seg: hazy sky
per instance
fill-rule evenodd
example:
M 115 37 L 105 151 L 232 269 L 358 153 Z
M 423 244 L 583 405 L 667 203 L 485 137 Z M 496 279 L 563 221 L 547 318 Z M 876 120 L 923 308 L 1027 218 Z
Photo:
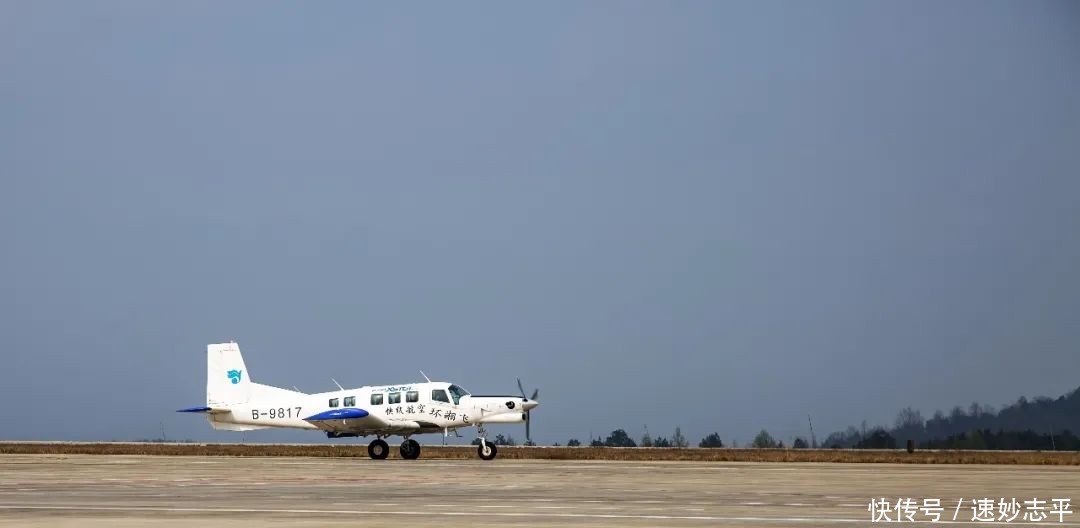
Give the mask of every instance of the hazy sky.
M 534 414 L 534 439 L 547 443 L 624 429 L 667 434 L 678 424 L 693 441 L 712 431 L 744 443 L 762 426 L 786 441 L 813 415 L 818 436 L 864 420 L 887 424 L 904 405 L 931 411 L 976 401 L 999 405 L 1022 395 L 1058 395 L 1080 386 L 1080 5 L 1075 2 L 494 2 L 486 3 L 62 2 L 2 0 L 0 6 L 0 391 L 1 438 L 120 439 L 155 437 L 163 421 L 169 437 L 237 442 L 239 434 L 212 431 L 203 419 L 172 411 L 204 402 L 206 343 L 237 339 L 254 380 L 313 392 L 332 389 L 331 375 L 347 386 L 417 381 L 421 370 L 479 393 L 516 392 L 515 376 L 540 389 L 542 405 Z M 247 433 L 247 440 L 321 440 L 318 433 Z M 523 427 L 506 425 L 495 430 L 523 438 Z

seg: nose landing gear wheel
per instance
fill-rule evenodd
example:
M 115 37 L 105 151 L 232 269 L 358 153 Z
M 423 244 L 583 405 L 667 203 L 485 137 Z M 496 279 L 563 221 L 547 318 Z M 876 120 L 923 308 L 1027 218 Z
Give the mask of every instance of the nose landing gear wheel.
M 417 459 L 420 455 L 421 448 L 417 441 L 411 439 L 407 439 L 402 442 L 399 449 L 402 459 L 412 460 Z
M 492 460 L 496 457 L 497 453 L 497 448 L 495 444 L 489 442 L 485 442 L 484 444 L 479 446 L 477 451 L 480 458 L 486 461 Z
M 379 460 L 386 459 L 389 453 L 389 447 L 387 443 L 381 439 L 376 439 L 371 442 L 368 447 L 368 451 L 370 459 Z

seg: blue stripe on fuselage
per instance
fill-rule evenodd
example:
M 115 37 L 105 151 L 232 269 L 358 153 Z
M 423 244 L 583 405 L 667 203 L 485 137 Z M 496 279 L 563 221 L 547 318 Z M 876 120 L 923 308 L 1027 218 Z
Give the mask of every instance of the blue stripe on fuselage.
M 308 421 L 318 421 L 344 419 L 355 419 L 367 417 L 370 414 L 365 410 L 357 408 L 344 408 L 342 409 L 334 409 L 322 412 L 308 417 L 303 420 Z

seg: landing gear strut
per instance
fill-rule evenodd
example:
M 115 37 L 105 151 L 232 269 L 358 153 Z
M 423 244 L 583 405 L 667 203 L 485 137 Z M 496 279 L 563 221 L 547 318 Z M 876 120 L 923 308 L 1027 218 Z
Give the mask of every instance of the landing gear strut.
M 370 443 L 368 447 L 368 453 L 370 458 L 376 460 L 381 460 L 386 459 L 389 453 L 389 447 L 387 443 L 379 437 Z M 419 448 L 417 448 L 417 456 L 419 453 Z
M 401 443 L 399 450 L 400 454 L 403 459 L 412 460 L 417 459 L 420 455 L 421 450 L 420 445 L 417 441 L 407 438 Z
M 482 460 L 489 461 L 494 459 L 497 454 L 497 446 L 493 443 L 486 442 L 486 431 L 482 425 L 478 425 L 477 427 L 480 444 L 477 450 L 478 455 Z

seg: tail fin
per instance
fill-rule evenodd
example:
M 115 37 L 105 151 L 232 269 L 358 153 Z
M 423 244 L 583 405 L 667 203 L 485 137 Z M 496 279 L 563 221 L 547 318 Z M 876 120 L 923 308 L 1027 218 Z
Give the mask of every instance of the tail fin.
M 207 346 L 207 406 L 212 407 L 218 406 L 223 407 L 248 402 L 251 396 L 252 386 L 250 375 L 246 368 L 242 355 L 238 346 L 234 341 L 229 343 L 211 344 Z

